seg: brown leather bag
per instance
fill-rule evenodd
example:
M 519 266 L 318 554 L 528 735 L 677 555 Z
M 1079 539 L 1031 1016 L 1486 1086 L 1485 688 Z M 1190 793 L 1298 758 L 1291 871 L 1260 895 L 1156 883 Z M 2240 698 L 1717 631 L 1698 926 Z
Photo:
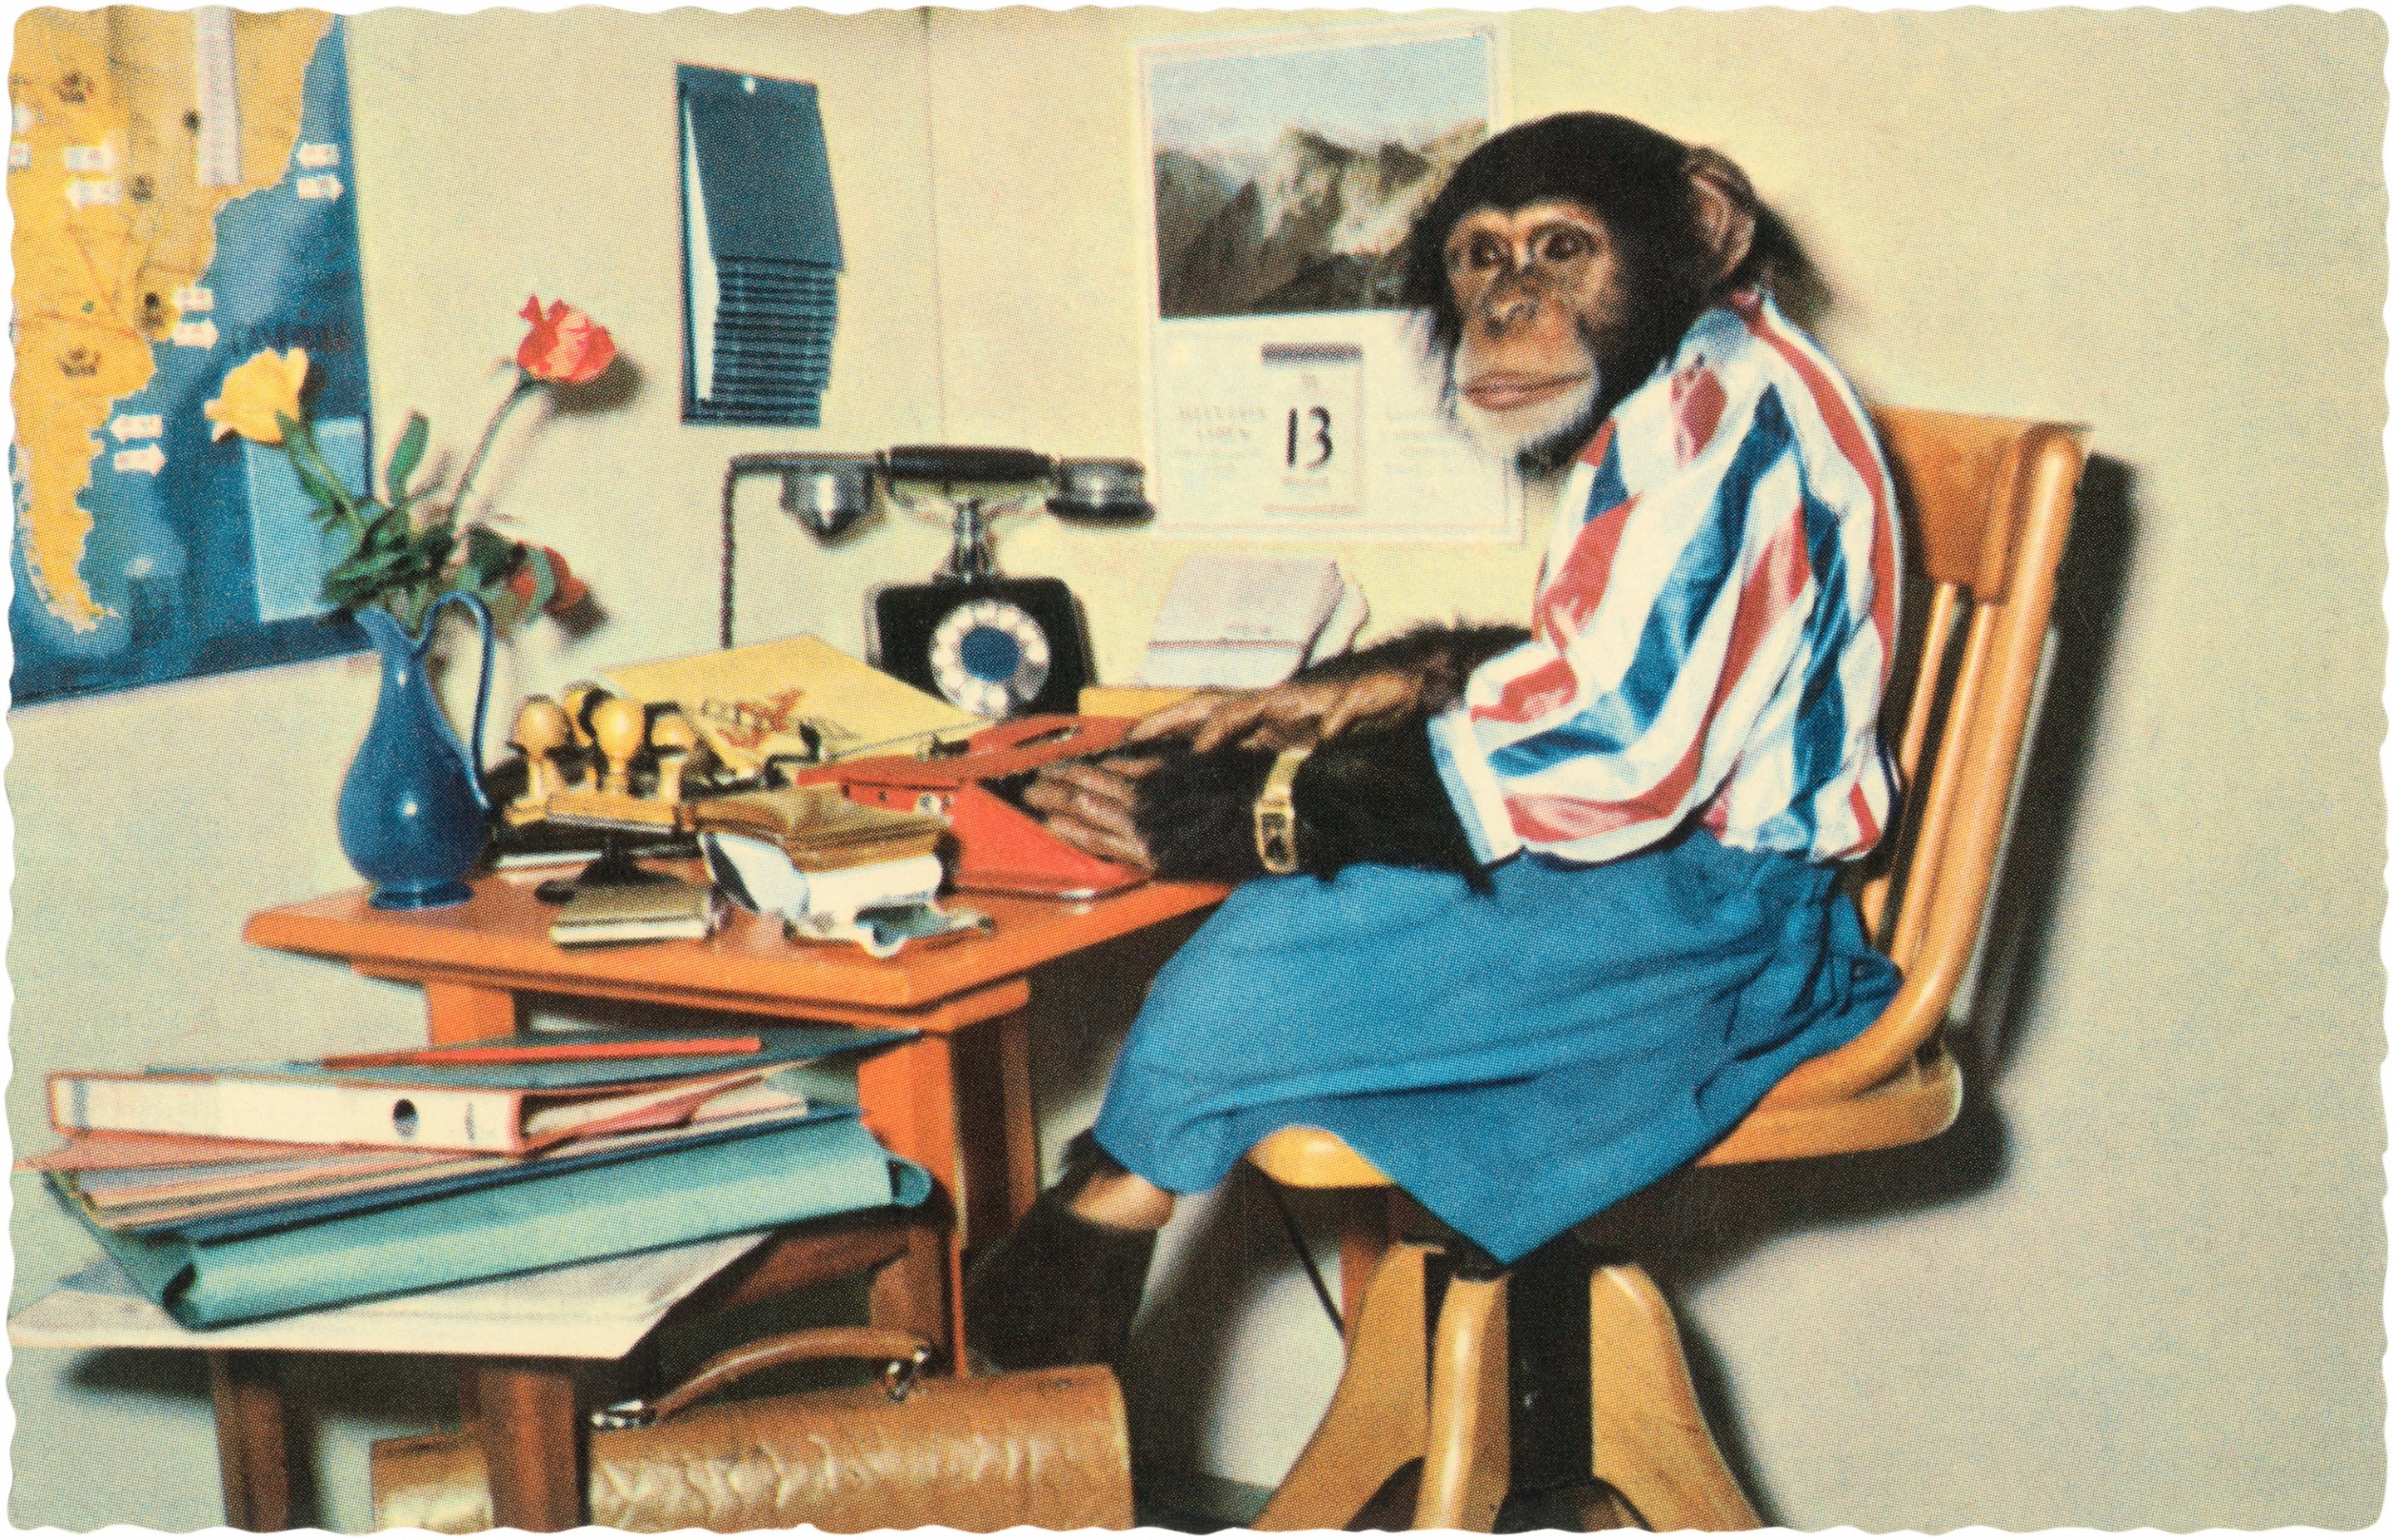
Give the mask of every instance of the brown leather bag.
M 596 1525 L 639 1533 L 694 1528 L 723 1532 L 807 1524 L 834 1533 L 930 1526 L 984 1533 L 1022 1525 L 1052 1530 L 1131 1527 L 1133 1520 L 1124 1403 L 1111 1371 L 1094 1365 L 960 1378 L 917 1376 L 931 1352 L 921 1339 L 898 1331 L 841 1327 L 788 1333 L 720 1354 L 652 1404 L 629 1402 L 595 1414 L 589 1442 L 588 1520 Z M 371 1455 L 374 1524 L 464 1534 L 491 1527 L 487 1472 L 475 1429 L 375 1442 Z M 890 1365 L 882 1383 L 705 1405 L 692 1403 L 745 1376 L 779 1364 L 829 1358 L 881 1360 Z

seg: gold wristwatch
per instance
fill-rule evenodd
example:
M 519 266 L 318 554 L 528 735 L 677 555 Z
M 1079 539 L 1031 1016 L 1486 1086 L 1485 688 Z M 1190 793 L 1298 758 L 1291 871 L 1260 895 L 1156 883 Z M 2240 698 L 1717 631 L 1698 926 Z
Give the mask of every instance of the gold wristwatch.
M 1293 784 L 1299 770 L 1312 751 L 1310 748 L 1291 748 L 1279 753 L 1253 806 L 1256 846 L 1264 870 L 1275 875 L 1291 875 L 1299 869 Z

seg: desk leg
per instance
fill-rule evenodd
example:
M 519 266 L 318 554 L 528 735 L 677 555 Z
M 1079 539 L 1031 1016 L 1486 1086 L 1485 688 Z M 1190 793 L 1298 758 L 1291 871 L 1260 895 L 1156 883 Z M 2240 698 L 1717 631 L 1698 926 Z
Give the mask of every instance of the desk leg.
M 439 1045 L 512 1036 L 520 1030 L 521 1013 L 517 998 L 510 990 L 435 981 L 425 983 L 429 1044 Z
M 858 1067 L 858 1098 L 863 1123 L 893 1153 L 922 1165 L 944 1192 L 953 1215 L 946 1240 L 941 1293 L 954 1362 L 960 1371 L 964 1362 L 961 1290 L 962 1248 L 968 1222 L 966 1197 L 971 1188 L 958 1129 L 971 1125 L 957 1104 L 957 1057 L 952 1035 L 927 1034 L 867 1058 Z
M 481 1413 L 479 1428 L 490 1489 L 494 1527 L 543 1532 L 561 1531 L 582 1525 L 584 1480 L 575 1366 L 570 1361 L 545 1359 L 467 1359 L 460 1367 L 474 1382 L 473 1399 Z
M 955 1343 L 948 1286 L 950 1258 L 948 1238 L 936 1224 L 911 1221 L 905 1226 L 906 1248 L 874 1273 L 869 1295 L 870 1319 L 874 1325 L 909 1331 L 928 1340 L 951 1361 Z
M 1035 1201 L 1040 1186 L 1040 1157 L 1031 1083 L 1027 1012 L 1014 1011 L 995 1023 L 1002 1097 L 1002 1134 L 1007 1171 L 1007 1226 L 1019 1221 Z
M 927 1034 L 866 1058 L 858 1068 L 858 1094 L 862 1118 L 868 1129 L 893 1153 L 923 1166 L 956 1203 L 961 1217 L 964 1184 L 958 1138 L 955 1062 L 949 1036 Z
M 1002 1236 L 1037 1196 L 1039 1158 L 1028 1064 L 1027 1017 L 1018 1011 L 948 1034 L 929 1034 L 867 1060 L 859 1068 L 859 1099 L 866 1125 L 894 1152 L 926 1167 L 952 1201 L 955 1222 L 948 1247 L 945 1284 L 961 1363 L 961 1291 L 965 1246 L 988 1244 Z
M 294 1483 L 284 1397 L 273 1353 L 217 1351 L 207 1353 L 227 1525 L 250 1532 L 276 1532 L 292 1528 Z

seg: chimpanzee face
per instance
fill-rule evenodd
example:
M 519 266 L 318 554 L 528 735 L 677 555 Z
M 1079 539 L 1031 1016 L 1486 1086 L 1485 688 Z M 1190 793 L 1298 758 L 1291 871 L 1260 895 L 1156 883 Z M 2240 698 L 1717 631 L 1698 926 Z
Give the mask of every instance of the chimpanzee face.
M 1486 452 L 1534 465 L 1565 457 L 1593 432 L 1592 413 L 1602 393 L 1606 339 L 1623 330 L 1633 288 L 1623 254 L 1600 216 L 1574 200 L 1536 201 L 1512 211 L 1484 205 L 1458 218 L 1444 244 L 1445 269 L 1461 325 L 1452 369 L 1457 416 L 1467 432 Z

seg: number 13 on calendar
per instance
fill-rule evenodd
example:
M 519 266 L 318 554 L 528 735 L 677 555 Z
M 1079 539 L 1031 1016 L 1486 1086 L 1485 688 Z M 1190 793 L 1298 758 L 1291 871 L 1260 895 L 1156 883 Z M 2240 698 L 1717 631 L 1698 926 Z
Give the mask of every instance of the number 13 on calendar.
M 1273 482 L 1264 504 L 1268 513 L 1313 517 L 1359 515 L 1361 511 L 1364 409 L 1362 348 L 1348 345 L 1267 344 L 1261 349 L 1273 435 L 1267 441 Z

